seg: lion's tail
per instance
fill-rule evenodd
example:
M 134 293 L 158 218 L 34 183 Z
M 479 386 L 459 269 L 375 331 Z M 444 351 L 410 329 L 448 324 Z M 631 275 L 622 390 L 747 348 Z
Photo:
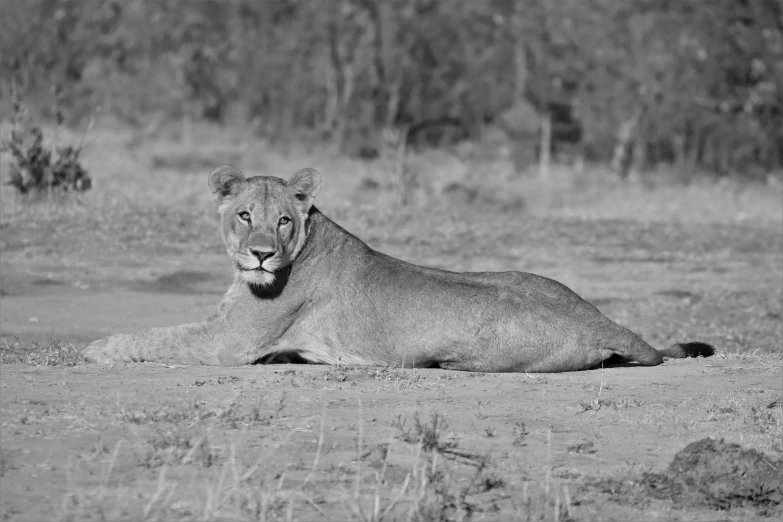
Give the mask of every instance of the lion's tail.
M 691 342 L 687 343 L 677 343 L 666 349 L 660 350 L 661 355 L 665 357 L 676 358 L 703 357 L 708 357 L 713 355 L 716 353 L 716 349 L 712 345 L 702 342 Z

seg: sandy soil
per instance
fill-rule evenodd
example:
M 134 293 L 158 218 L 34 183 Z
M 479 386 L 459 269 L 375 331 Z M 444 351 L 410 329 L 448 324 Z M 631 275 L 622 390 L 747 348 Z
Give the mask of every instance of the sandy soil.
M 766 408 L 780 398 L 780 359 L 766 357 L 720 358 L 678 361 L 654 368 L 628 367 L 555 375 L 487 374 L 479 375 L 432 370 L 336 369 L 301 365 L 234 368 L 183 367 L 167 368 L 144 364 L 113 368 L 83 367 L 72 369 L 5 366 L 2 373 L 4 514 L 11 520 L 52 520 L 65 510 L 98 519 L 98 506 L 110 517 L 137 518 L 152 501 L 167 463 L 166 482 L 179 485 L 172 510 L 181 516 L 204 512 L 205 494 L 227 495 L 217 483 L 231 458 L 242 475 L 260 463 L 253 477 L 259 488 L 283 479 L 285 492 L 302 486 L 315 465 L 316 473 L 303 490 L 316 498 L 317 508 L 340 520 L 347 515 L 345 505 L 358 468 L 368 497 L 385 448 L 391 449 L 385 498 L 413 471 L 415 446 L 402 441 L 396 424 L 401 416 L 411 428 L 416 411 L 425 422 L 436 412 L 449 421 L 443 437 L 472 454 L 490 457 L 492 473 L 505 485 L 470 496 L 489 519 L 504 520 L 524 506 L 523 487 L 529 482 L 529 496 L 544 495 L 543 488 L 569 489 L 574 516 L 577 520 L 642 518 L 647 520 L 716 519 L 715 511 L 678 511 L 669 503 L 656 500 L 642 510 L 611 501 L 607 492 L 579 491 L 582 484 L 598 477 L 662 469 L 686 443 L 706 437 L 720 437 L 754 447 L 780 451 L 779 411 Z M 215 462 L 202 455 L 185 461 L 189 446 L 170 456 L 166 442 L 177 429 L 190 441 L 204 437 Z M 448 461 L 454 490 L 467 486 L 475 466 Z M 304 499 L 292 495 L 297 519 L 319 520 L 322 515 Z M 233 421 L 217 417 L 228 410 Z M 320 460 L 315 461 L 321 436 Z M 769 411 L 769 420 L 758 416 Z

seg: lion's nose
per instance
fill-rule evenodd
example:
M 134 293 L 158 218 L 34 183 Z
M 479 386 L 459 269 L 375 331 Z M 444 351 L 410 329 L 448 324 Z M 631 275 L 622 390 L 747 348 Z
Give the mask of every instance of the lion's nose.
M 274 255 L 275 251 L 268 248 L 260 247 L 250 247 L 250 252 L 262 263 L 268 258 Z

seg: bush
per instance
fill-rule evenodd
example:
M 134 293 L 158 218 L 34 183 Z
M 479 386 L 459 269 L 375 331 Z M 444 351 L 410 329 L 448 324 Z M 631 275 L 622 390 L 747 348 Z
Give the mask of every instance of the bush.
M 52 149 L 43 145 L 43 131 L 35 125 L 29 132 L 32 142 L 26 146 L 24 133 L 17 128 L 11 131 L 9 140 L 0 141 L 0 152 L 10 152 L 14 160 L 11 164 L 8 184 L 16 188 L 21 194 L 46 193 L 55 190 L 62 192 L 83 192 L 91 188 L 91 179 L 79 160 L 81 147 L 64 146 L 54 148 L 55 161 L 52 161 Z

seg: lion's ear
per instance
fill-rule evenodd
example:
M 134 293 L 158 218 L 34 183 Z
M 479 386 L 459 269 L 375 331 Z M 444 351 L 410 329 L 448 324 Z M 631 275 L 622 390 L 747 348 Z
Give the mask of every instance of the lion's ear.
M 294 197 L 306 204 L 308 210 L 320 189 L 321 183 L 321 176 L 317 171 L 311 168 L 306 168 L 299 171 L 292 176 L 287 183 L 289 190 L 293 192 Z
M 222 203 L 224 199 L 235 196 L 240 193 L 245 179 L 243 173 L 234 167 L 229 165 L 221 165 L 209 175 L 209 185 L 213 193 L 215 199 L 218 203 Z

